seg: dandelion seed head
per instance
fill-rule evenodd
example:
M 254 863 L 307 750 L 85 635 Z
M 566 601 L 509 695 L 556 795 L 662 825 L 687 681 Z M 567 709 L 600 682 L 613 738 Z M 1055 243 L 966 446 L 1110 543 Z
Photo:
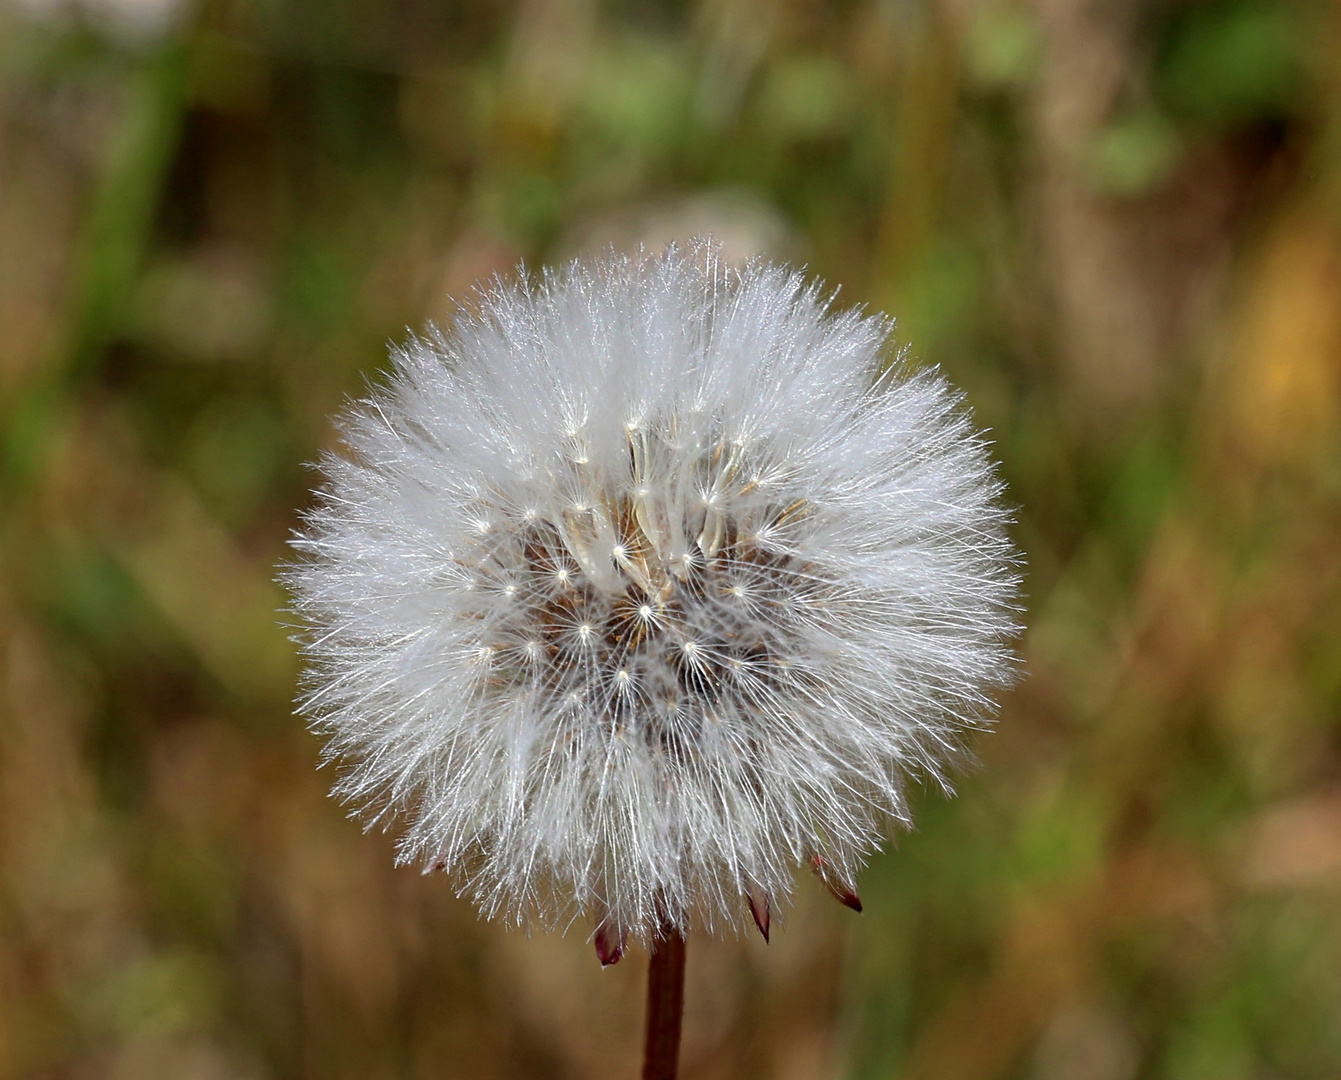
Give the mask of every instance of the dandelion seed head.
M 487 916 L 562 926 L 585 914 L 643 940 L 665 927 L 739 928 L 789 895 L 797 865 L 819 866 L 843 896 L 893 820 L 907 821 L 905 785 L 917 775 L 944 782 L 968 735 L 993 717 L 992 693 L 1010 683 L 1018 575 L 994 469 L 957 396 L 938 373 L 889 364 L 887 320 L 829 308 L 819 289 L 791 270 L 760 263 L 738 272 L 723 268 L 708 245 L 651 258 L 579 263 L 483 294 L 478 311 L 397 350 L 390 379 L 343 417 L 347 454 L 323 461 L 326 483 L 294 544 L 301 556 L 285 575 L 307 630 L 305 711 L 343 769 L 334 791 L 378 822 L 400 824 L 399 859 L 449 871 Z

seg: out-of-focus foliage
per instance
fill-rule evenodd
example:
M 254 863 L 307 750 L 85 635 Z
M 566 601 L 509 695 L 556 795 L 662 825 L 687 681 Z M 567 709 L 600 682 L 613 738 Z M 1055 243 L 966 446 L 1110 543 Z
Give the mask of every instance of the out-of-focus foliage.
M 809 885 L 774 941 L 692 943 L 685 1071 L 700 1078 L 1320 1078 L 1341 1075 L 1341 11 L 1322 0 L 886 0 L 669 3 L 572 0 L 2 0 L 0 23 L 0 1077 L 235 1078 L 623 1077 L 636 1074 L 641 959 L 601 973 L 582 932 L 531 940 L 482 923 L 436 879 L 392 869 L 389 841 L 362 835 L 325 796 L 316 743 L 289 714 L 296 667 L 272 577 L 333 413 L 408 326 L 447 316 L 477 278 L 598 248 L 715 232 L 733 259 L 764 250 L 843 284 L 839 300 L 893 311 L 917 361 L 942 364 L 994 435 L 1029 557 L 1027 675 L 954 802 L 926 792 L 915 832 L 862 878 L 866 915 L 854 918 Z

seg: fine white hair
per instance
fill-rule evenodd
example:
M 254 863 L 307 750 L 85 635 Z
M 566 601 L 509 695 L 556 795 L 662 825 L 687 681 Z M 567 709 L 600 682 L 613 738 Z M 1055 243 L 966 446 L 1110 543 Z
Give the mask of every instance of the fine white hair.
M 936 370 L 915 371 L 889 351 L 890 320 L 832 308 L 821 289 L 793 269 L 757 262 L 737 272 L 703 242 L 656 257 L 607 256 L 480 292 L 476 309 L 394 351 L 392 374 L 342 417 L 345 452 L 322 460 L 325 482 L 294 543 L 301 557 L 286 570 L 309 666 L 301 705 L 341 769 L 334 790 L 374 823 L 400 823 L 399 860 L 447 870 L 486 916 L 560 927 L 583 915 L 640 940 L 694 926 L 710 931 L 747 924 L 752 903 L 789 897 L 797 865 L 807 865 L 847 892 L 891 819 L 908 824 L 906 785 L 912 777 L 944 783 L 969 734 L 992 720 L 994 692 L 1012 682 L 1018 572 L 995 468 L 958 395 Z

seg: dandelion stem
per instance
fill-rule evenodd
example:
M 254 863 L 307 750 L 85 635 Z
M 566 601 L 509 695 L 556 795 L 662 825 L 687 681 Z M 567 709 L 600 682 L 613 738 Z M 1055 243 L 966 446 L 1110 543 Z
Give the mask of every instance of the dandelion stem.
M 667 928 L 652 942 L 648 978 L 647 1015 L 643 1080 L 676 1080 L 684 996 L 685 938 L 676 930 Z

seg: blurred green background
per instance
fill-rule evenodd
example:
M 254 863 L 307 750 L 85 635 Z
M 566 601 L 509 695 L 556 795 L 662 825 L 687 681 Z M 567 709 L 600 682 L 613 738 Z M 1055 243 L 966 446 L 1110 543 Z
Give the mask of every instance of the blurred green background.
M 735 259 L 758 251 L 805 264 L 857 301 L 890 310 L 918 362 L 941 364 L 993 432 L 1028 557 L 1028 673 L 954 801 L 920 794 L 917 829 L 862 876 L 863 916 L 841 910 L 807 876 L 775 941 L 691 942 L 684 1062 L 687 1078 L 1287 1079 L 1341 1076 L 1341 7 L 1318 0 L 685 0 L 0 0 L 0 1077 L 84 1080 L 354 1080 L 637 1075 L 643 956 L 601 973 L 583 933 L 533 938 L 481 922 L 439 879 L 393 869 L 389 839 L 363 835 L 326 796 L 317 743 L 290 714 L 296 666 L 272 577 L 335 411 L 395 342 L 495 270 L 712 231 Z

